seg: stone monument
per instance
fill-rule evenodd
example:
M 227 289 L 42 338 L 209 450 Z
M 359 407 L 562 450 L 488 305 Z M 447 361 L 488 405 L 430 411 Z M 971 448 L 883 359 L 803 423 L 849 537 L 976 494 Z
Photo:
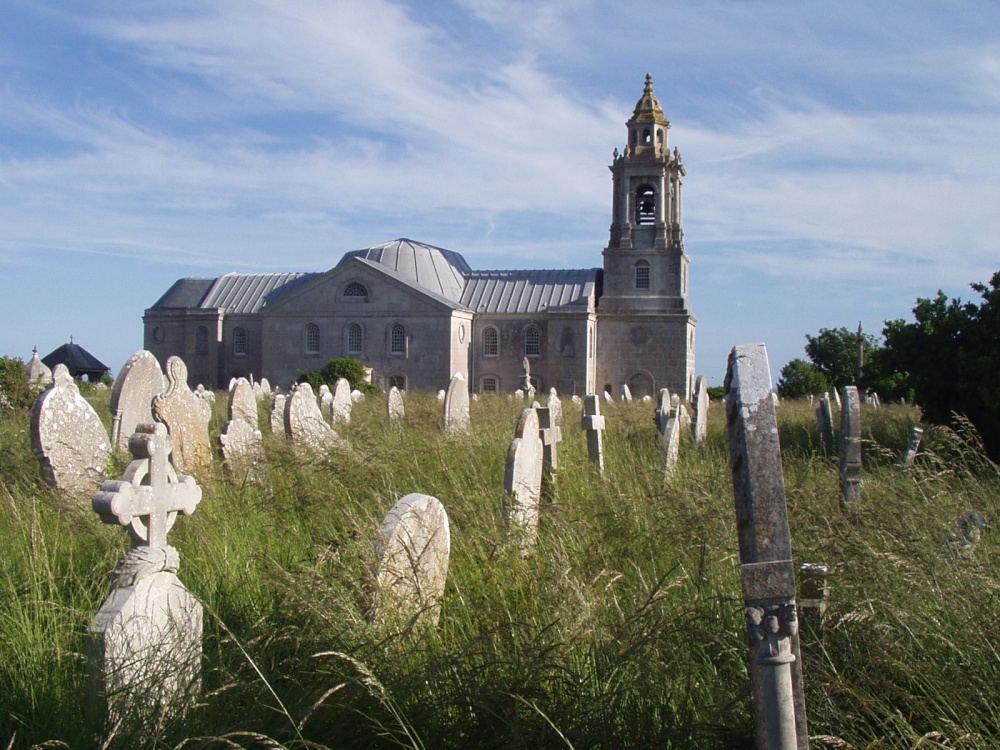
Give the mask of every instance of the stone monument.
M 153 422 L 152 403 L 154 397 L 165 390 L 166 382 L 159 363 L 150 351 L 140 350 L 132 355 L 122 368 L 114 383 L 111 396 L 110 407 L 112 418 L 111 443 L 117 449 L 127 450 L 130 437 L 138 425 Z
M 153 398 L 153 415 L 155 419 L 165 424 L 171 437 L 173 454 L 173 463 L 178 471 L 197 475 L 211 468 L 212 457 L 208 429 L 212 408 L 210 404 L 193 393 L 187 383 L 187 366 L 179 356 L 171 356 L 166 363 L 167 390 Z

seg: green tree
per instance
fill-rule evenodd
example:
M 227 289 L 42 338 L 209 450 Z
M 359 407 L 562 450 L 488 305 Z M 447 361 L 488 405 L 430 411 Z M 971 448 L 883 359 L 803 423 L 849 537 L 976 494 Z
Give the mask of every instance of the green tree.
M 34 398 L 29 387 L 26 367 L 21 359 L 4 356 L 0 358 L 0 412 L 6 407 L 16 410 L 25 409 L 32 405 Z
M 807 355 L 814 367 L 820 371 L 835 388 L 839 389 L 846 385 L 859 385 L 859 340 L 862 344 L 866 354 L 878 348 L 878 343 L 874 336 L 849 330 L 845 327 L 834 329 L 822 328 L 816 336 L 806 335 L 807 343 L 805 349 Z
M 996 272 L 988 284 L 974 283 L 970 285 L 981 297 L 981 303 L 963 302 L 959 298 L 949 299 L 940 289 L 935 299 L 919 298 L 913 310 L 914 322 L 908 323 L 902 319 L 887 321 L 884 329 L 886 363 L 907 376 L 915 401 L 923 408 L 926 420 L 944 424 L 950 423 L 952 413 L 964 414 L 980 431 L 990 457 L 1000 461 L 1000 296 L 1000 272 Z
M 831 390 L 830 380 L 814 365 L 802 359 L 798 358 L 790 361 L 782 368 L 777 386 L 777 393 L 783 398 L 797 398 Z
M 319 370 L 300 372 L 296 382 L 308 382 L 315 390 L 324 383 L 332 387 L 340 377 L 347 379 L 353 389 L 357 389 L 364 393 L 379 393 L 379 388 L 365 379 L 365 365 L 357 359 L 351 358 L 338 358 L 328 360 L 326 364 Z

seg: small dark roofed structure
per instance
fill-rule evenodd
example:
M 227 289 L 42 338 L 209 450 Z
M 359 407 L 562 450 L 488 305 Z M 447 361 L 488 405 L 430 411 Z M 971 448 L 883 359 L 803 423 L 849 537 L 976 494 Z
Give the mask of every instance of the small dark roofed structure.
M 82 347 L 72 342 L 72 336 L 70 343 L 64 344 L 42 358 L 42 362 L 52 370 L 59 364 L 65 364 L 73 378 L 82 378 L 86 376 L 89 382 L 98 382 L 111 369 L 104 364 Z

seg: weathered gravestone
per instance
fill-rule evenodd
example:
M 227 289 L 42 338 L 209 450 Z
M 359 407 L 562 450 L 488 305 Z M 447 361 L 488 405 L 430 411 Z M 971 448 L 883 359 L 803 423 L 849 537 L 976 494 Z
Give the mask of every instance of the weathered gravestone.
M 330 450 L 345 448 L 347 443 L 326 423 L 318 406 L 310 384 L 300 382 L 286 399 L 284 421 L 286 434 L 294 446 L 307 452 L 321 455 Z
M 707 432 L 709 405 L 709 401 L 707 379 L 705 376 L 699 376 L 696 380 L 695 389 L 694 412 L 694 417 L 692 429 L 692 434 L 695 444 L 699 447 L 704 447 L 707 437 Z
M 622 385 L 622 398 L 624 402 L 628 403 L 632 403 L 632 394 L 630 389 L 627 383 Z
M 737 346 L 730 353 L 725 384 L 729 446 L 739 542 L 742 586 L 748 627 L 750 672 L 753 689 L 758 747 L 781 750 L 808 750 L 808 733 L 799 653 L 794 574 L 777 425 L 766 350 L 763 344 Z
M 672 403 L 669 390 L 665 388 L 659 390 L 657 406 L 655 410 L 654 421 L 659 432 L 664 437 L 672 415 Z
M 917 426 L 912 426 L 909 442 L 902 459 L 902 464 L 905 470 L 909 470 L 913 465 L 921 443 L 923 433 L 923 429 Z
M 554 427 L 561 427 L 562 423 L 562 404 L 558 396 L 557 390 L 554 387 L 549 389 L 546 405 L 550 410 L 550 418 L 551 422 Z
M 319 386 L 318 395 L 319 405 L 322 416 L 327 420 L 332 420 L 333 400 L 333 394 L 328 385 L 324 383 Z
M 692 430 L 692 419 L 686 405 L 682 403 L 675 404 L 674 413 L 674 417 L 678 420 L 681 432 L 688 435 Z
M 187 367 L 180 357 L 171 355 L 166 364 L 167 389 L 153 398 L 153 415 L 155 419 L 165 424 L 171 437 L 173 454 L 173 463 L 178 471 L 195 475 L 207 471 L 211 467 L 212 455 L 208 431 L 208 425 L 212 410 L 210 404 L 196 396 L 187 385 Z
M 679 447 L 682 429 L 681 424 L 681 411 L 684 407 L 679 404 L 674 407 L 672 416 L 668 420 L 667 425 L 663 433 L 662 447 L 664 458 L 664 477 L 669 480 L 675 472 L 679 454 Z
M 584 406 L 581 418 L 581 428 L 587 432 L 588 450 L 589 460 L 597 465 L 599 472 L 603 475 L 604 469 L 603 441 L 602 436 L 605 425 L 605 419 L 600 412 L 600 403 L 596 395 L 587 395 L 584 400 Z
M 239 479 L 259 480 L 264 461 L 263 440 L 261 430 L 241 419 L 232 419 L 226 423 L 219 437 L 221 452 L 225 468 L 232 477 Z
M 444 428 L 447 433 L 467 434 L 471 431 L 470 413 L 469 415 L 470 404 L 468 386 L 466 381 L 461 373 L 456 373 L 450 383 L 444 401 Z
M 260 389 L 260 398 L 262 399 L 270 397 L 272 394 L 272 390 L 269 382 L 267 378 L 261 378 L 259 383 Z
M 826 453 L 832 452 L 834 444 L 834 437 L 832 407 L 828 391 L 824 393 L 816 412 L 817 420 L 823 446 Z
M 77 385 L 64 364 L 55 366 L 53 374 L 54 385 L 40 395 L 35 404 L 31 418 L 31 439 L 35 453 L 40 462 L 43 477 L 48 484 L 72 496 L 86 497 L 96 488 L 105 474 L 110 447 L 110 440 L 98 415 L 80 393 Z
M 503 507 L 505 521 L 509 531 L 517 535 L 523 544 L 530 545 L 536 541 L 543 465 L 543 443 L 539 433 L 539 420 L 535 408 L 528 408 L 521 411 L 516 430 L 515 437 L 510 444 L 507 456 L 504 483 L 505 495 Z
M 611 392 L 607 390 L 603 391 L 603 396 L 606 403 L 613 403 L 613 398 Z
M 551 495 L 555 482 L 558 469 L 558 444 L 562 439 L 561 427 L 553 422 L 551 407 L 535 407 L 539 424 L 539 433 L 543 446 L 543 487 Z
M 138 425 L 152 422 L 152 399 L 167 387 L 159 362 L 150 351 L 140 350 L 132 355 L 122 368 L 114 383 L 110 403 L 112 418 L 111 443 L 117 449 L 127 449 L 129 440 Z
M 574 393 L 570 399 L 573 404 L 581 408 L 583 402 L 582 398 Z
M 197 397 L 211 404 L 215 404 L 216 397 L 214 391 L 206 390 L 203 384 L 199 383 L 194 392 Z
M 273 434 L 281 434 L 285 432 L 284 422 L 284 418 L 286 399 L 286 395 L 278 393 L 274 395 L 269 421 L 271 430 Z
M 860 501 L 861 469 L 862 452 L 861 447 L 861 420 L 859 394 L 856 386 L 844 386 L 843 391 L 843 406 L 841 410 L 841 427 L 839 465 L 839 473 L 842 493 L 841 504 L 844 508 L 848 508 Z
M 445 400 L 446 394 L 445 390 L 439 390 L 436 395 L 436 397 L 439 402 L 443 402 Z
M 388 418 L 390 425 L 400 424 L 405 416 L 405 409 L 402 392 L 394 385 L 389 388 L 387 403 Z
M 254 393 L 254 389 L 247 379 L 240 377 L 229 392 L 228 415 L 228 420 L 241 420 L 256 429 L 258 422 L 258 414 L 257 399 Z
M 350 382 L 344 378 L 338 378 L 334 385 L 332 403 L 331 401 L 330 414 L 331 420 L 335 423 L 341 422 L 346 423 L 350 423 L 352 404 Z
M 111 723 L 134 719 L 146 724 L 160 722 L 190 706 L 200 689 L 200 664 L 202 649 L 202 607 L 176 576 L 180 561 L 177 550 L 167 544 L 167 535 L 179 512 L 189 516 L 200 502 L 202 491 L 193 477 L 178 474 L 170 463 L 171 439 L 164 424 L 144 424 L 130 440 L 129 446 L 133 459 L 120 481 L 105 481 L 93 497 L 92 506 L 105 523 L 125 526 L 132 538 L 132 549 L 119 563 L 112 576 L 111 591 L 90 626 L 90 647 L 100 694 L 106 699 Z
M 365 394 L 357 389 L 352 389 L 350 392 L 350 400 L 352 403 L 357 403 L 365 400 Z
M 370 623 L 377 625 L 411 626 L 422 621 L 436 627 L 439 620 L 449 565 L 450 547 L 450 532 L 448 516 L 442 504 L 435 497 L 413 492 L 402 498 L 387 514 L 374 541 L 376 561 L 367 618 Z
M 524 399 L 525 393 L 522 389 L 519 388 L 514 391 L 514 398 L 520 400 Z
M 838 409 L 842 408 L 841 398 L 838 391 L 834 388 L 833 395 L 834 401 Z

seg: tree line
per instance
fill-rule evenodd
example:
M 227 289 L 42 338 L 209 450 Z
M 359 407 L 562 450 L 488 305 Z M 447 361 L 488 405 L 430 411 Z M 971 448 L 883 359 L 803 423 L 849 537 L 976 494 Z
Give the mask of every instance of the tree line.
M 980 296 L 978 301 L 962 302 L 939 291 L 934 298 L 917 298 L 912 321 L 900 319 L 885 321 L 880 341 L 874 336 L 845 328 L 821 329 L 817 335 L 806 335 L 806 359 L 793 359 L 782 368 L 778 384 L 778 395 L 791 399 L 851 385 L 878 393 L 882 401 L 903 398 L 920 405 L 928 422 L 948 425 L 956 414 L 966 416 L 978 429 L 991 459 L 1000 461 L 1000 272 L 995 273 L 987 284 L 973 283 L 969 286 Z

